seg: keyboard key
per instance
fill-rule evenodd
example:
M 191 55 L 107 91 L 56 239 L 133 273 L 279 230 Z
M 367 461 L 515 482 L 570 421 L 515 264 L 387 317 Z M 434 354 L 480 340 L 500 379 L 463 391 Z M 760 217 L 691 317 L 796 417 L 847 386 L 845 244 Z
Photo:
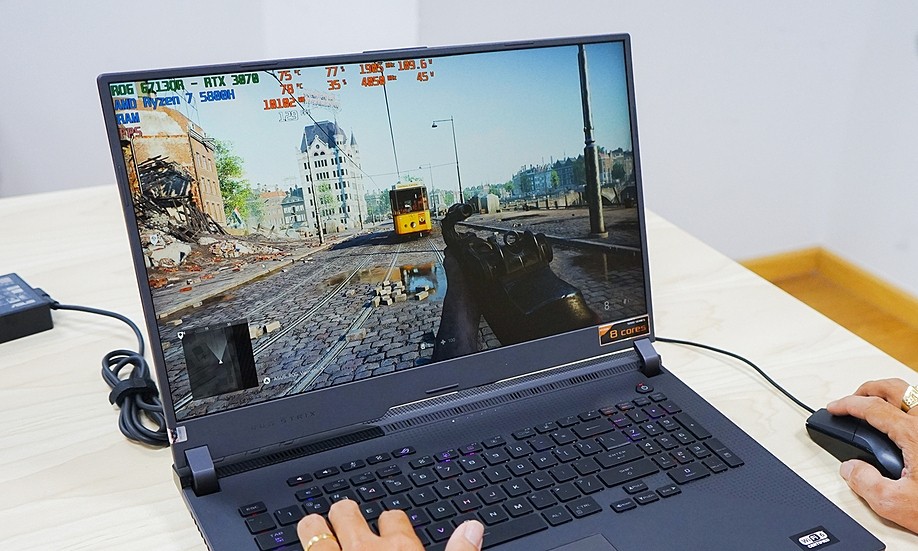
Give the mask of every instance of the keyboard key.
M 614 433 L 608 433 L 596 438 L 596 442 L 603 446 L 607 451 L 630 443 L 629 439 L 621 433 L 616 432 Z
M 353 491 L 347 490 L 335 492 L 326 495 L 326 498 L 332 503 L 346 499 L 354 501 L 358 500 L 357 499 L 356 495 Z
M 504 509 L 513 517 L 518 517 L 524 515 L 533 511 L 533 507 L 529 503 L 527 499 L 523 498 L 518 498 L 509 501 L 503 504 Z
M 578 418 L 583 421 L 590 421 L 598 418 L 602 415 L 598 411 L 594 410 L 589 411 L 578 414 Z
M 447 540 L 453 532 L 453 527 L 451 523 L 447 522 L 438 522 L 426 528 L 426 531 L 433 542 L 438 542 Z
M 460 494 L 462 491 L 461 487 L 457 481 L 444 481 L 433 486 L 434 489 L 441 498 L 448 498 Z
M 435 475 L 431 469 L 426 468 L 410 473 L 409 476 L 414 485 L 419 487 L 439 481 L 439 478 Z
M 327 478 L 336 475 L 341 471 L 336 467 L 329 467 L 322 470 L 314 472 L 313 476 L 317 479 Z
M 511 459 L 508 453 L 502 448 L 493 448 L 495 449 L 490 449 L 481 454 L 490 465 L 495 465 L 506 462 Z
M 657 402 L 661 402 L 666 400 L 668 398 L 662 392 L 658 392 L 656 393 L 650 394 L 649 397 L 652 401 Z
M 503 482 L 512 478 L 509 472 L 505 466 L 499 466 L 483 470 L 483 473 L 488 480 L 493 484 L 497 484 Z
M 561 502 L 569 501 L 577 498 L 581 496 L 580 492 L 577 489 L 572 483 L 565 483 L 551 489 L 553 496 Z
M 277 530 L 269 533 L 261 534 L 254 539 L 260 551 L 269 551 L 277 548 L 295 543 L 299 541 L 295 526 L 290 527 Z
M 572 513 L 575 518 L 581 518 L 601 511 L 601 507 L 592 497 L 583 497 L 567 504 L 568 510 Z
M 699 463 L 692 463 L 694 464 L 684 465 L 671 470 L 667 473 L 673 481 L 679 484 L 683 484 L 709 476 L 711 473 L 705 466 Z
M 372 465 L 380 463 L 391 460 L 391 456 L 387 453 L 380 453 L 382 454 L 377 454 L 373 456 L 366 458 L 366 462 Z
M 425 509 L 429 515 L 433 520 L 438 521 L 455 516 L 456 512 L 453 506 L 448 502 L 442 502 L 429 506 Z
M 417 506 L 422 506 L 427 505 L 436 501 L 437 497 L 432 489 L 426 488 L 408 492 L 409 499 Z
M 536 433 L 535 429 L 531 427 L 527 427 L 527 428 L 513 432 L 512 435 L 516 440 L 524 440 L 529 438 L 535 435 Z
M 299 506 L 295 505 L 280 509 L 274 512 L 274 515 L 279 525 L 283 526 L 295 523 L 305 516 L 302 510 Z
M 365 501 L 371 501 L 382 497 L 386 495 L 385 492 L 379 484 L 373 483 L 371 484 L 358 486 L 356 490 L 361 499 Z
M 435 460 L 431 456 L 427 455 L 413 460 L 408 463 L 412 468 L 417 469 L 430 466 L 434 464 Z
M 412 486 L 404 476 L 399 475 L 395 477 L 384 480 L 383 485 L 389 493 L 393 494 L 408 490 L 412 488 Z
M 342 471 L 346 472 L 359 469 L 365 467 L 366 463 L 362 460 L 355 460 L 341 465 L 340 468 Z
M 491 505 L 507 499 L 507 496 L 500 487 L 492 487 L 481 490 L 477 494 L 478 496 L 484 504 Z
M 673 484 L 670 484 L 659 488 L 655 491 L 662 497 L 667 498 L 677 494 L 681 493 L 681 489 L 677 485 Z
M 530 457 L 530 460 L 537 469 L 544 470 L 554 466 L 559 463 L 558 459 L 550 452 L 543 452 Z
M 519 476 L 523 476 L 532 472 L 535 470 L 531 462 L 525 460 L 511 462 L 508 467 L 512 475 L 519 477 Z
M 417 528 L 418 527 L 431 522 L 430 518 L 424 510 L 420 509 L 414 509 L 406 512 L 406 516 L 407 515 L 413 527 Z
M 437 461 L 442 462 L 449 461 L 455 459 L 459 457 L 459 452 L 453 448 L 448 450 L 442 451 L 434 455 Z
M 536 490 L 541 490 L 549 487 L 555 484 L 555 480 L 546 472 L 537 472 L 526 477 L 527 482 Z
M 626 493 L 631 494 L 635 494 L 639 493 L 644 492 L 648 489 L 647 485 L 642 481 L 635 481 L 622 486 Z
M 246 519 L 246 523 L 247 527 L 252 534 L 256 534 L 276 528 L 276 525 L 271 516 L 266 513 L 261 513 Z
M 517 459 L 532 454 L 532 449 L 528 445 L 522 444 L 514 444 L 508 445 L 505 449 L 509 454 L 512 458 Z
M 501 487 L 508 496 L 513 497 L 517 497 L 528 493 L 531 491 L 529 485 L 520 479 L 516 479 L 505 483 Z
M 506 443 L 504 438 L 501 436 L 494 436 L 483 441 L 482 443 L 484 447 L 489 449 L 492 448 L 504 445 Z
M 551 433 L 550 435 L 557 445 L 562 446 L 576 441 L 577 439 L 576 435 L 569 429 L 564 428 Z
M 555 446 L 555 442 L 549 437 L 540 435 L 533 438 L 528 441 L 531 448 L 536 452 L 540 452 L 548 450 Z
M 542 512 L 542 515 L 553 527 L 571 521 L 572 518 L 565 508 L 557 506 Z
M 466 457 L 462 457 L 457 460 L 457 462 L 466 472 L 470 472 L 478 470 L 483 468 L 487 466 L 486 461 L 482 458 L 478 456 L 470 456 Z
M 302 505 L 307 514 L 318 514 L 322 515 L 327 514 L 330 508 L 330 505 L 327 499 L 321 497 L 305 501 Z
M 668 414 L 673 414 L 681 412 L 681 408 L 672 401 L 665 401 L 659 404 Z
M 588 475 L 596 472 L 600 470 L 600 466 L 598 464 L 594 459 L 590 458 L 587 458 L 575 461 L 571 465 L 579 474 L 584 475 Z
M 614 502 L 611 506 L 613 510 L 617 513 L 621 513 L 637 507 L 634 501 L 630 499 L 624 499 L 619 501 Z
M 451 501 L 455 507 L 459 512 L 464 513 L 472 511 L 481 507 L 482 505 L 481 501 L 473 494 L 465 494 L 455 498 Z
M 561 427 L 569 427 L 574 425 L 580 422 L 579 418 L 576 416 L 567 416 L 556 421 L 557 425 Z
M 579 491 L 584 494 L 589 494 L 597 492 L 605 488 L 603 486 L 597 477 L 591 475 L 577 480 L 574 483 Z
M 459 482 L 466 490 L 471 491 L 485 487 L 487 484 L 486 479 L 482 475 L 475 473 L 459 476 Z
M 528 515 L 508 522 L 504 522 L 491 526 L 486 526 L 484 537 L 485 545 L 489 546 L 495 546 L 548 528 L 548 524 L 538 515 Z
M 615 449 L 616 450 L 594 456 L 594 459 L 601 465 L 603 469 L 607 469 L 645 457 L 643 453 L 637 446 L 628 446 Z
M 604 419 L 599 419 L 587 423 L 583 423 L 572 427 L 572 431 L 581 439 L 591 438 L 614 430 L 614 426 L 609 422 Z
M 510 518 L 503 508 L 497 505 L 494 505 L 483 509 L 478 513 L 482 520 L 487 525 L 493 525 L 507 520 Z
M 692 417 L 685 413 L 679 413 L 672 416 L 678 421 L 678 422 L 692 433 L 697 439 L 702 440 L 710 437 L 711 435 L 707 430 L 695 421 Z
M 407 510 L 413 507 L 405 493 L 400 495 L 392 496 L 384 498 L 382 501 L 383 506 L 388 510 Z
M 238 509 L 241 516 L 249 516 L 254 515 L 260 513 L 266 512 L 266 505 L 262 502 L 256 502 L 251 504 L 242 506 Z
M 703 461 L 703 464 L 714 473 L 719 473 L 728 470 L 729 467 L 723 462 L 716 458 L 710 458 Z
M 660 469 L 649 459 L 641 459 L 613 469 L 603 472 L 598 475 L 604 484 L 609 487 L 616 486 L 656 473 Z
M 446 479 L 460 475 L 462 471 L 458 464 L 450 462 L 451 463 L 441 463 L 436 465 L 434 469 L 439 477 L 442 479 Z
M 540 490 L 528 496 L 530 503 L 537 509 L 544 509 L 556 505 L 558 502 L 556 498 L 547 490 Z
M 371 521 L 377 519 L 384 510 L 383 505 L 379 502 L 373 502 L 369 503 L 361 504 L 361 512 L 366 521 Z
M 574 444 L 577 448 L 581 455 L 585 456 L 592 455 L 599 452 L 603 451 L 603 447 L 595 440 L 585 440 Z
M 379 478 L 384 478 L 401 474 L 401 468 L 396 464 L 392 464 L 377 470 L 376 473 Z
M 471 443 L 463 446 L 459 449 L 460 453 L 465 456 L 480 453 L 483 449 L 482 445 L 478 443 Z
M 367 471 L 363 473 L 353 476 L 349 479 L 351 483 L 355 486 L 372 482 L 376 479 L 372 472 Z
M 647 492 L 634 496 L 634 501 L 640 505 L 644 505 L 660 500 L 659 496 L 653 492 Z
M 287 479 L 287 484 L 292 487 L 298 485 L 307 483 L 312 481 L 313 479 L 312 475 L 308 474 L 304 474 L 293 477 Z
M 580 475 L 569 465 L 560 465 L 549 470 L 550 474 L 559 482 L 564 482 L 575 479 Z
M 345 489 L 349 487 L 349 485 L 347 481 L 343 479 L 338 479 L 327 483 L 323 485 L 323 489 L 326 493 L 330 493 Z
M 541 434 L 548 433 L 556 430 L 559 428 L 556 422 L 547 422 L 536 426 L 535 430 Z
M 402 457 L 416 453 L 416 449 L 410 446 L 400 448 L 391 452 L 391 455 L 396 458 Z
M 579 458 L 580 456 L 575 446 L 571 445 L 567 445 L 554 449 L 553 454 L 562 462 L 567 462 L 575 460 Z
M 735 468 L 744 464 L 745 463 L 721 442 L 717 439 L 712 439 L 706 443 L 707 447 L 711 449 L 716 455 L 728 465 L 733 468 Z

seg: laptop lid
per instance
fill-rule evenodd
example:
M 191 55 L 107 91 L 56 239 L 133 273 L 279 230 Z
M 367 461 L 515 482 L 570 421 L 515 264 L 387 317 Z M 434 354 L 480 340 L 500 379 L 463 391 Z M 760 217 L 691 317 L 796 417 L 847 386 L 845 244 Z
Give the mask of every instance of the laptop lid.
M 635 339 L 653 336 L 629 36 L 611 35 L 513 43 L 414 49 L 227 65 L 105 74 L 98 83 L 148 329 L 177 468 L 185 465 L 184 450 L 206 444 L 215 459 L 283 446 L 310 436 L 378 419 L 391 407 L 631 348 Z M 475 335 L 461 346 L 462 318 Z M 447 210 L 463 200 L 470 208 Z

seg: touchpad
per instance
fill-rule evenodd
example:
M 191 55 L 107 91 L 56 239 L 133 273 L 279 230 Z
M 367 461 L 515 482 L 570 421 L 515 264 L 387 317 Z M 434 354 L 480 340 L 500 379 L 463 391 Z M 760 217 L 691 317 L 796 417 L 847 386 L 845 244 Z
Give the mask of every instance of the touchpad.
M 604 536 L 600 534 L 598 534 L 555 548 L 555 551 L 616 551 L 616 548 L 610 544 Z

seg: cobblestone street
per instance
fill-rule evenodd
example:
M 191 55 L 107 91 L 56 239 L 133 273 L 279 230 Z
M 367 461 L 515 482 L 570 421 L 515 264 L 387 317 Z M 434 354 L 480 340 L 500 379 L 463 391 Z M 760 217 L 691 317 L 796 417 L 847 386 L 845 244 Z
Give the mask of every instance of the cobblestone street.
M 212 298 L 159 320 L 170 380 L 179 419 L 241 405 L 415 367 L 430 362 L 447 282 L 442 262 L 444 245 L 438 229 L 425 238 L 400 241 L 384 226 L 372 233 L 357 235 Z M 589 225 L 585 209 L 566 210 L 474 216 L 468 222 L 494 228 L 522 231 L 528 228 L 554 236 L 552 270 L 561 278 L 580 289 L 589 305 L 605 322 L 644 314 L 644 293 L 640 252 L 632 249 L 640 243 L 634 208 L 606 215 L 610 237 L 583 244 Z M 179 332 L 230 322 L 272 329 L 250 340 L 258 375 L 258 386 L 215 397 L 193 398 Z M 380 285 L 387 281 L 405 287 L 404 297 L 391 303 L 373 304 Z M 483 319 L 479 331 L 479 349 L 501 346 Z M 488 232 L 476 229 L 483 238 Z

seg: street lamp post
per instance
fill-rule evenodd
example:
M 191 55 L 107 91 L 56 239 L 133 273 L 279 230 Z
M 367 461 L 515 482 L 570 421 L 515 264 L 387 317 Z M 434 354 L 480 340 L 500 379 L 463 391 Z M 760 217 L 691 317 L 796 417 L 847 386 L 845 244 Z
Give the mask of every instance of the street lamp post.
M 451 115 L 451 118 L 434 120 L 432 124 L 432 128 L 437 128 L 437 123 L 448 122 L 450 123 L 452 131 L 452 135 L 454 146 L 454 150 L 457 173 L 457 179 L 460 202 L 464 204 L 464 198 L 461 185 L 461 174 L 459 166 L 458 152 L 455 131 L 454 119 Z
M 437 205 L 436 191 L 434 186 L 434 182 L 432 172 L 432 164 L 428 163 L 426 166 L 424 165 L 419 166 L 418 169 L 427 168 L 429 172 L 430 178 L 430 189 L 432 197 L 431 197 L 434 208 L 435 213 L 438 212 Z

